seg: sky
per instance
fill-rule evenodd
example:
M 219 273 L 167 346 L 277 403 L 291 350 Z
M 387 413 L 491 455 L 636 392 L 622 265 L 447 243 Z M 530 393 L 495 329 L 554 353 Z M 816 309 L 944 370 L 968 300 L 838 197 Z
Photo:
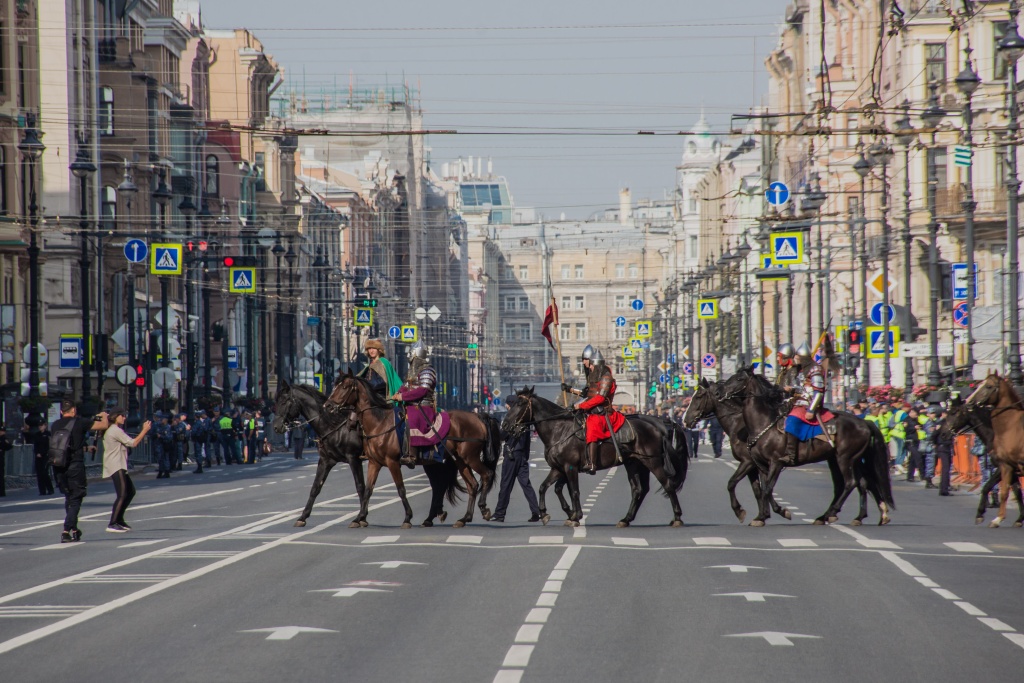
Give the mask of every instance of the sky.
M 629 187 L 634 198 L 662 199 L 672 188 L 686 138 L 673 135 L 637 135 L 637 131 L 668 133 L 690 130 L 703 110 L 714 131 L 727 131 L 731 114 L 743 114 L 764 103 L 767 81 L 764 59 L 777 42 L 787 0 L 673 0 L 515 0 L 511 2 L 392 0 L 383 4 L 311 0 L 205 0 L 201 8 L 207 28 L 250 28 L 287 73 L 278 95 L 292 89 L 318 95 L 322 89 L 408 84 L 419 91 L 426 129 L 458 130 L 459 134 L 428 137 L 432 167 L 468 155 L 493 159 L 494 174 L 506 176 L 517 207 L 533 207 L 547 218 L 584 218 L 607 207 L 617 207 L 619 189 Z

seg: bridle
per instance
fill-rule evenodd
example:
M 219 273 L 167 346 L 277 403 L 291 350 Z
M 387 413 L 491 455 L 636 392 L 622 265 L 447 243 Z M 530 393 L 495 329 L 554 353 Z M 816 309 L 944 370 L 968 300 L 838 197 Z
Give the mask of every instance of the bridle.
M 563 413 L 535 419 L 533 411 L 533 397 L 526 398 L 527 407 L 515 422 L 510 425 L 510 432 L 518 436 L 523 430 L 543 422 L 563 419 L 566 417 L 575 417 L 572 411 L 564 410 Z M 577 436 L 581 429 L 581 425 L 577 424 L 577 428 L 570 432 L 567 436 L 555 443 L 548 447 L 552 448 L 561 444 L 574 436 Z M 528 415 L 530 419 L 522 419 Z M 525 397 L 519 396 L 520 400 Z

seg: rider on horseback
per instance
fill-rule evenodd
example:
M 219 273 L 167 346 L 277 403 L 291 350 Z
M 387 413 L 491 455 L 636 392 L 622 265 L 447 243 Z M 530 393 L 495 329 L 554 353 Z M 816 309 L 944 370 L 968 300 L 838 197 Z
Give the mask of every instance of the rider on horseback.
M 435 408 L 435 397 L 434 392 L 437 382 L 437 376 L 436 372 L 427 359 L 427 348 L 421 344 L 416 344 L 410 353 L 411 359 L 405 383 L 391 398 L 400 402 L 405 406 L 429 407 L 430 417 L 424 419 L 432 419 Z M 401 463 L 413 467 L 417 461 L 417 454 L 409 452 L 405 444 L 405 433 L 399 433 L 399 442 L 402 454 Z M 396 428 L 399 423 L 396 419 Z
M 378 339 L 368 339 L 365 344 L 364 349 L 371 362 L 357 375 L 366 378 L 370 386 L 373 390 L 386 397 L 390 397 L 400 389 L 402 381 L 386 356 L 384 344 Z
M 796 353 L 795 347 L 790 342 L 786 342 L 779 345 L 777 354 L 778 370 L 776 377 L 776 385 L 786 390 L 788 390 L 796 385 L 796 378 L 800 368 L 794 362 L 794 357 Z
M 574 409 L 586 412 L 586 440 L 585 461 L 581 471 L 596 475 L 597 453 L 603 439 L 613 438 L 613 434 L 621 427 L 625 419 L 623 415 L 612 408 L 616 386 L 611 369 L 606 365 L 600 352 L 588 343 L 582 354 L 582 362 L 587 375 L 587 386 L 585 397 L 574 405 Z M 579 396 L 584 396 L 584 391 L 575 389 L 564 383 L 561 389 Z
M 782 385 L 794 398 L 786 423 L 786 455 L 779 461 L 785 465 L 795 465 L 797 461 L 797 451 L 800 442 L 811 439 L 822 431 L 817 414 L 822 405 L 826 386 L 825 376 L 822 367 L 814 362 L 809 346 L 804 341 L 795 352 L 794 363 L 795 371 L 793 384 Z

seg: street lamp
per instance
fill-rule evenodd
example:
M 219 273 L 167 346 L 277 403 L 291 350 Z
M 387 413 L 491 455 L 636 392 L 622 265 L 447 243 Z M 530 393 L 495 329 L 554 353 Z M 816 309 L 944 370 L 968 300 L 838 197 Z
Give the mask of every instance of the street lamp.
M 195 370 L 193 359 L 198 360 L 198 352 L 193 353 L 194 341 L 194 332 L 192 324 L 192 303 L 195 297 L 197 280 L 192 278 L 192 271 L 196 261 L 189 256 L 185 264 L 185 331 L 183 347 L 186 371 L 185 384 L 185 409 L 190 415 L 193 411 L 194 397 Z M 192 239 L 192 221 L 197 212 L 196 207 L 187 193 L 177 207 L 185 219 L 186 227 L 186 234 Z M 179 332 L 179 343 L 182 338 Z
M 871 146 L 868 153 L 881 164 L 882 193 L 881 198 L 881 212 L 882 238 L 880 248 L 880 258 L 882 263 L 883 329 L 884 356 L 883 363 L 883 384 L 891 387 L 890 349 L 889 340 L 890 327 L 889 320 L 889 262 L 891 230 L 888 219 L 889 209 L 889 196 L 888 167 L 894 156 L 894 152 L 887 142 L 883 140 L 879 140 Z
M 82 391 L 83 399 L 90 400 L 92 391 L 89 364 L 92 344 L 90 334 L 90 294 L 89 271 L 90 264 L 88 236 L 88 180 L 97 170 L 96 166 L 92 163 L 84 141 L 80 141 L 79 147 L 74 162 L 69 166 L 72 173 L 80 182 L 80 238 L 81 252 L 80 256 L 81 278 L 81 330 L 84 355 L 82 362 Z M 92 410 L 84 409 L 85 414 L 91 414 Z
M 1019 33 L 1017 19 L 1019 12 L 1017 0 L 1011 0 L 1009 7 L 1010 21 L 996 48 L 1006 59 L 1009 67 L 1007 76 L 1009 109 L 1008 115 L 1007 158 L 1010 171 L 1006 182 L 1007 192 L 1008 297 L 1009 313 L 1009 379 L 1014 386 L 1021 387 L 1024 381 L 1021 369 L 1020 345 L 1019 289 L 1018 284 L 1019 268 L 1018 241 L 1019 237 L 1018 204 L 1019 180 L 1016 147 L 1019 130 L 1017 92 L 1017 62 L 1024 52 L 1024 40 Z M 974 273 L 968 271 L 969 283 Z
M 162 354 L 161 367 L 166 367 L 170 364 L 169 353 L 169 340 L 170 334 L 168 320 L 168 281 L 166 276 L 161 276 L 159 280 L 161 293 L 161 350 Z M 166 224 L 166 209 L 173 196 L 165 182 L 166 170 L 161 167 L 158 173 L 159 183 L 151 195 L 152 199 L 157 203 L 159 211 L 159 230 L 161 240 L 165 236 Z
M 973 354 L 973 333 L 972 312 L 976 295 L 974 272 L 974 218 L 977 204 L 974 199 L 973 184 L 973 163 L 969 163 L 966 170 L 965 196 L 961 204 L 964 214 L 967 279 L 967 297 L 966 301 L 967 313 L 966 331 L 967 335 L 967 355 L 966 362 L 968 379 L 972 379 L 975 362 Z M 981 84 L 981 79 L 973 68 L 970 56 L 972 51 L 968 43 L 965 49 L 965 66 L 955 79 L 956 86 L 964 96 L 963 120 L 964 124 L 964 141 L 973 156 L 972 123 L 972 96 Z
M 903 147 L 904 169 L 904 185 L 903 189 L 904 207 L 903 213 L 904 281 L 905 328 L 902 334 L 904 342 L 912 342 L 912 324 L 911 315 L 912 297 L 911 252 L 912 244 L 910 203 L 911 199 L 909 168 L 909 159 L 911 146 L 918 137 L 909 115 L 910 103 L 906 98 L 900 106 L 902 116 L 894 122 L 896 128 L 894 135 L 897 142 Z M 904 353 L 905 390 L 904 395 L 909 400 L 912 394 L 914 379 L 914 362 L 908 354 Z
M 296 317 L 294 307 L 294 299 L 292 299 L 289 314 L 288 312 L 287 342 L 289 375 L 287 379 L 294 382 L 294 372 L 297 351 L 296 346 Z M 289 245 L 284 257 L 288 270 L 289 281 L 288 292 L 290 297 L 295 297 L 294 267 L 297 257 L 291 240 L 289 240 Z
M 936 84 L 931 85 L 932 92 L 928 106 L 920 115 L 925 127 L 931 129 L 931 145 L 928 156 L 928 172 L 927 199 L 929 214 L 929 232 L 930 238 L 929 251 L 930 303 L 930 365 L 927 378 L 929 385 L 935 387 L 939 385 L 942 379 L 939 367 L 938 346 L 938 304 L 941 294 L 939 276 L 937 239 L 939 226 L 937 219 L 936 195 L 938 182 L 934 151 L 936 140 L 936 129 L 947 113 L 939 106 Z
M 824 282 L 821 277 L 822 265 L 822 226 L 820 210 L 827 200 L 827 194 L 821 189 L 819 173 L 814 172 L 810 177 L 814 184 L 805 187 L 805 194 L 800 207 L 803 214 L 817 217 L 817 242 L 818 299 L 818 312 L 819 322 L 824 328 Z M 806 286 L 807 314 L 807 333 L 809 341 L 814 339 L 812 316 L 813 275 L 808 270 Z
M 857 246 L 856 230 L 851 236 L 851 249 L 852 257 L 855 261 L 859 249 L 861 291 L 862 295 L 861 304 L 861 323 L 866 329 L 868 318 L 867 263 L 866 230 L 866 178 L 870 173 L 874 163 L 874 158 L 866 155 L 862 151 L 852 168 L 860 178 L 860 215 L 858 219 L 860 226 L 860 246 Z M 864 385 L 870 385 L 870 365 L 867 352 L 861 360 L 861 380 Z
M 39 379 L 40 294 L 40 278 L 39 259 L 40 251 L 37 238 L 38 218 L 37 214 L 38 208 L 36 190 L 36 165 L 45 150 L 40 138 L 41 134 L 35 127 L 36 121 L 35 114 L 29 113 L 26 118 L 26 128 L 24 136 L 18 147 L 28 168 L 27 173 L 29 184 L 28 200 L 30 241 L 28 249 L 30 278 L 30 293 L 29 312 L 30 316 L 29 391 L 30 398 L 38 398 L 40 394 Z M 34 411 L 39 410 L 33 406 Z
M 138 367 L 135 298 L 135 279 L 134 264 L 129 263 L 127 267 L 127 288 L 128 338 L 129 360 L 132 365 Z M 125 159 L 123 181 L 117 186 L 117 197 L 124 197 L 127 217 L 126 227 L 130 228 L 132 204 L 138 192 L 138 188 L 134 183 L 130 174 L 130 163 Z M 138 390 L 135 384 L 129 384 L 128 389 L 128 414 L 126 420 L 126 427 L 135 428 L 139 423 L 139 411 Z

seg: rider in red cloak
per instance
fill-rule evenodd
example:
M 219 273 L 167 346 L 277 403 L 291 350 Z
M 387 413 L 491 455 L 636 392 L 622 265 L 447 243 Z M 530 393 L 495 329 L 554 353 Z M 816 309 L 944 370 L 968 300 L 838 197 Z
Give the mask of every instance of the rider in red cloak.
M 575 404 L 574 408 L 587 413 L 585 434 L 587 446 L 584 465 L 581 470 L 590 474 L 596 474 L 597 453 L 602 441 L 611 438 L 613 433 L 618 431 L 625 422 L 625 417 L 613 408 L 613 403 L 616 386 L 611 369 L 606 365 L 602 356 L 598 350 L 589 345 L 583 351 L 582 362 L 587 375 L 588 386 L 584 392 L 563 384 L 562 389 L 585 398 Z

